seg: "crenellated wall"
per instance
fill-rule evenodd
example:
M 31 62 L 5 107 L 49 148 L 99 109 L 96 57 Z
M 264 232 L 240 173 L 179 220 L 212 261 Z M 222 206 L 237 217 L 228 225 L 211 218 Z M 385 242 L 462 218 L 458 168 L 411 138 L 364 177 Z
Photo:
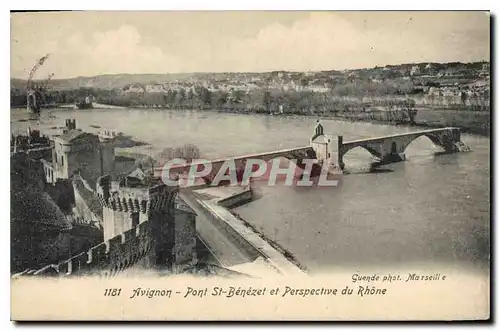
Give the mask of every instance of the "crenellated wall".
M 155 227 L 153 222 L 149 221 L 141 224 L 93 247 L 87 251 L 59 263 L 50 265 L 28 274 L 50 276 L 59 276 L 63 277 L 72 276 L 99 275 L 105 277 L 112 277 L 132 266 L 153 269 L 163 266 L 157 264 L 158 258 L 157 247 L 169 247 L 163 243 L 156 242 Z M 175 245 L 169 249 L 168 253 L 172 255 L 172 263 L 171 268 L 173 272 L 179 272 L 196 263 L 196 234 L 195 215 L 181 210 L 175 210 L 175 221 L 178 226 L 178 233 L 175 237 Z
M 175 272 L 181 272 L 197 263 L 196 248 L 196 214 L 188 208 L 176 207 L 176 199 L 178 188 L 156 185 L 146 188 L 148 199 L 141 200 L 137 199 L 133 200 L 127 192 L 122 196 L 121 191 L 115 192 L 110 191 L 111 183 L 109 175 L 99 178 L 95 193 L 103 208 L 103 218 L 105 234 L 104 242 L 91 248 L 87 251 L 57 264 L 53 264 L 36 271 L 32 270 L 22 273 L 26 275 L 65 276 L 99 275 L 104 277 L 113 276 L 132 266 L 148 269 L 165 269 Z M 139 214 L 139 219 L 135 218 L 137 224 L 132 224 L 134 214 Z M 111 234 L 118 231 L 116 235 Z
M 125 232 L 92 248 L 87 251 L 75 256 L 56 265 L 49 265 L 35 272 L 34 275 L 49 275 L 55 273 L 60 276 L 69 276 L 76 275 L 80 276 L 87 275 L 113 276 L 129 267 L 133 265 L 141 265 L 148 268 L 153 260 L 151 254 L 153 246 L 150 223 L 146 222 L 135 228 Z
M 174 202 L 179 188 L 173 187 L 168 187 L 162 183 L 140 189 L 120 188 L 116 190 L 111 190 L 112 182 L 110 176 L 103 176 L 98 179 L 96 187 L 96 194 L 103 208 L 103 220 L 104 236 L 105 240 L 114 237 L 119 234 L 132 228 L 139 224 L 151 219 L 152 216 L 167 218 L 171 215 L 174 208 Z
M 22 273 L 32 275 L 51 275 L 62 276 L 96 274 L 104 276 L 112 276 L 132 266 L 148 268 L 161 268 L 175 271 L 179 271 L 196 263 L 196 214 L 190 211 L 176 208 L 176 199 L 179 188 L 167 186 L 158 180 L 143 188 L 116 187 L 112 181 L 114 166 L 114 149 L 111 137 L 101 135 L 98 140 L 95 135 L 83 133 L 70 141 L 56 140 L 51 151 L 54 163 L 44 162 L 45 181 L 57 186 L 57 178 L 67 178 L 69 186 L 74 192 L 74 199 L 71 204 L 84 219 L 96 222 L 101 222 L 104 234 L 104 242 L 85 252 L 57 264 L 51 264 L 39 270 L 29 270 Z M 75 129 L 75 122 L 67 122 L 71 129 Z M 90 178 L 94 180 L 100 175 L 96 182 L 88 182 Z

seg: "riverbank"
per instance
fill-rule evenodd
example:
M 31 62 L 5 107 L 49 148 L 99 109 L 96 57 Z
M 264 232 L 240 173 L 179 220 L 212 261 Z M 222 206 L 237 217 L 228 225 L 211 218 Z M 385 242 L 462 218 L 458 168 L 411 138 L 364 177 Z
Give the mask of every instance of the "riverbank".
M 244 109 L 193 109 L 200 112 L 207 111 L 219 113 L 250 115 L 263 115 L 277 117 L 286 117 L 304 119 L 318 118 L 354 122 L 365 122 L 379 124 L 422 128 L 459 127 L 463 133 L 475 134 L 482 136 L 490 137 L 491 125 L 491 112 L 487 111 L 429 108 L 418 107 L 413 123 L 404 118 L 404 116 L 398 116 L 402 111 L 345 111 L 327 112 L 309 113 L 293 112 L 273 113 Z M 182 111 L 189 110 L 186 108 L 176 109 L 164 107 L 166 108 L 151 108 L 159 111 L 164 110 L 171 110 Z M 148 108 L 136 108 L 139 109 L 150 109 Z
M 105 104 L 93 103 L 91 108 L 89 109 L 125 109 L 125 107 L 112 105 Z M 77 105 L 75 104 L 64 104 L 62 105 L 58 105 L 54 108 L 61 109 L 78 109 Z
M 361 110 L 304 113 L 299 111 L 295 112 L 271 113 L 264 111 L 248 109 L 219 108 L 195 109 L 188 108 L 154 107 L 140 107 L 128 108 L 119 106 L 95 104 L 99 105 L 93 109 L 124 109 L 153 109 L 158 111 L 167 110 L 181 111 L 192 110 L 202 112 L 206 111 L 220 113 L 251 115 L 263 115 L 277 117 L 287 117 L 305 119 L 316 118 L 356 122 L 365 122 L 378 124 L 417 127 L 424 128 L 434 128 L 447 127 L 451 126 L 460 128 L 463 133 L 467 133 L 490 137 L 491 125 L 491 110 L 485 110 L 453 109 L 428 108 L 418 107 L 413 123 L 403 116 L 404 110 L 392 111 L 359 111 Z M 61 105 L 58 109 L 71 109 L 71 105 Z
M 461 132 L 479 135 L 489 137 L 491 129 L 491 113 L 483 111 L 471 111 L 449 110 L 427 109 L 420 109 L 417 114 L 413 124 L 374 118 L 367 114 L 359 114 L 348 113 L 330 117 L 330 119 L 339 119 L 354 122 L 360 121 L 374 123 L 390 125 L 407 126 L 423 128 L 457 127 L 461 129 Z
M 311 119 L 309 118 L 319 119 L 338 120 L 352 122 L 362 122 L 389 125 L 424 128 L 459 127 L 463 133 L 475 134 L 482 136 L 490 137 L 491 125 L 491 115 L 490 111 L 474 111 L 443 109 L 419 109 L 415 119 L 415 123 L 403 122 L 395 120 L 387 120 L 382 116 L 376 116 L 381 113 L 365 112 L 340 112 L 327 114 L 323 113 L 315 114 L 300 114 L 292 113 L 270 114 L 263 114 L 270 116 L 278 116 L 302 119 Z M 249 112 L 226 110 L 213 110 L 219 113 L 254 114 L 254 112 Z
M 491 129 L 491 117 L 490 113 L 484 114 L 479 113 L 475 114 L 465 114 L 459 111 L 448 112 L 444 111 L 434 111 L 436 112 L 426 111 L 421 113 L 417 114 L 417 118 L 414 124 L 406 123 L 401 123 L 392 121 L 378 120 L 360 116 L 338 115 L 340 116 L 321 116 L 321 118 L 346 121 L 351 122 L 363 122 L 390 125 L 423 128 L 432 129 L 446 127 L 458 127 L 462 133 L 467 133 L 481 136 L 490 137 Z
M 211 187 L 194 191 L 194 196 L 198 199 L 198 203 L 208 212 L 212 215 L 213 219 L 232 241 L 243 247 L 256 250 L 263 259 L 259 259 L 242 265 L 235 265 L 230 269 L 254 276 L 262 277 L 268 274 L 292 275 L 305 275 L 305 270 L 291 254 L 259 232 L 247 222 L 232 211 L 234 207 L 253 202 L 253 197 L 252 188 L 230 187 Z

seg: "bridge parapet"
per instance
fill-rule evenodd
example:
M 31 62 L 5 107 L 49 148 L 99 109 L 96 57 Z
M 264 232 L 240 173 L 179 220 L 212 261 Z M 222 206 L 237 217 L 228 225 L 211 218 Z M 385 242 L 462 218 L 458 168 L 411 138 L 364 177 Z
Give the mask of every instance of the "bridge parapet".
M 174 165 L 170 168 L 160 167 L 155 168 L 155 176 L 161 177 L 176 174 L 188 174 L 191 169 L 202 171 L 205 166 L 209 166 L 211 170 L 204 178 L 209 181 L 214 179 L 224 165 L 230 165 L 234 170 L 243 168 L 247 160 L 254 159 L 259 159 L 267 162 L 280 157 L 295 161 L 299 167 L 304 159 L 316 159 L 316 152 L 312 146 L 305 146 L 303 147 L 291 148 L 268 152 L 251 154 L 234 157 L 203 161 L 182 165 Z
M 384 164 L 401 161 L 405 159 L 404 151 L 412 141 L 422 136 L 426 136 L 436 145 L 443 148 L 445 152 L 450 153 L 470 150 L 461 140 L 460 128 L 451 127 L 443 128 L 391 135 L 387 136 L 372 138 L 354 140 L 346 142 L 343 141 L 343 136 L 338 136 L 338 163 L 340 168 L 344 169 L 345 165 L 343 161 L 344 154 L 357 147 L 363 148 L 376 157 Z
M 194 171 L 200 172 L 208 166 L 210 169 L 210 173 L 203 177 L 207 181 L 211 181 L 220 171 L 223 165 L 231 164 L 231 170 L 242 169 L 246 161 L 252 159 L 258 159 L 267 162 L 277 158 L 285 158 L 295 162 L 298 167 L 304 169 L 306 165 L 303 161 L 307 159 L 313 159 L 317 160 L 319 164 L 326 163 L 331 163 L 331 157 L 330 148 L 331 138 L 324 134 L 324 129 L 319 119 L 316 123 L 314 134 L 311 137 L 309 146 L 298 147 L 267 152 L 225 158 L 208 161 L 209 160 L 181 165 L 176 165 L 157 167 L 154 170 L 154 176 L 161 178 L 170 178 L 177 174 L 187 174 Z

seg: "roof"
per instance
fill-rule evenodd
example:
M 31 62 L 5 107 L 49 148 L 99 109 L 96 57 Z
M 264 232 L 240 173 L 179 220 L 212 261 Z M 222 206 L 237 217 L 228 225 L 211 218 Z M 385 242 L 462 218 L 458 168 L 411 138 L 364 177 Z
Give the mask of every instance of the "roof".
M 80 130 L 68 130 L 68 131 L 57 137 L 57 138 L 66 142 L 70 142 L 82 135 L 85 134 L 89 134 L 85 132 Z
M 115 162 L 119 161 L 120 162 L 125 162 L 130 161 L 134 162 L 137 160 L 134 157 L 122 155 L 115 155 Z
M 17 222 L 30 223 L 32 228 L 39 231 L 55 230 L 58 231 L 69 231 L 73 226 L 46 192 L 20 192 L 17 194 L 13 194 L 11 204 L 11 221 L 16 225 Z
M 143 180 L 147 177 L 144 172 L 144 171 L 139 168 L 136 169 L 127 175 L 128 178 L 136 178 L 142 181 Z
M 322 143 L 326 144 L 331 142 L 331 138 L 325 135 L 320 135 L 316 137 L 312 140 L 312 142 L 317 143 Z
M 20 225 L 21 222 L 38 231 L 51 230 L 65 231 L 71 229 L 71 224 L 48 193 L 44 191 L 45 180 L 42 164 L 26 155 L 15 155 L 11 157 L 11 224 Z
M 73 179 L 74 186 L 89 209 L 94 215 L 101 219 L 102 219 L 103 215 L 103 208 L 98 198 L 90 191 L 85 187 L 82 181 L 77 179 Z

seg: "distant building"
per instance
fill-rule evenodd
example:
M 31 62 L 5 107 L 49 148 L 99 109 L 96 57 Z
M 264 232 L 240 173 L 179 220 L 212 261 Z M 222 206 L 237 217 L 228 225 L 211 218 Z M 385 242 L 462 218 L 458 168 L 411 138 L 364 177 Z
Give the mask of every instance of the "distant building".
M 481 69 L 479 73 L 479 74 L 481 77 L 485 77 L 490 75 L 490 63 L 488 62 L 483 64 Z
M 54 136 L 52 154 L 52 162 L 44 161 L 44 167 L 48 183 L 54 183 L 59 179 L 68 179 L 76 174 L 80 175 L 86 180 L 95 183 L 95 180 L 100 176 L 114 173 L 114 149 L 112 141 L 113 137 L 104 135 L 100 136 L 77 129 L 75 120 L 67 120 L 63 135 Z
M 150 84 L 152 85 L 147 85 L 145 89 L 146 92 L 155 93 L 164 92 L 164 89 L 163 84 Z
M 196 214 L 177 197 L 178 187 L 167 186 L 158 178 L 149 177 L 139 170 L 128 174 L 132 183 L 118 181 L 115 173 L 113 140 L 115 136 L 112 131 L 104 131 L 100 136 L 76 129 L 76 120 L 67 120 L 63 134 L 55 137 L 52 143 L 52 161 L 42 160 L 46 183 L 52 184 L 60 196 L 72 195 L 73 199 L 69 203 L 73 208 L 76 217 L 67 217 L 59 212 L 61 221 L 57 224 L 57 230 L 67 225 L 69 219 L 84 220 L 87 224 L 95 223 L 102 230 L 104 241 L 82 253 L 51 264 L 37 270 L 26 270 L 20 274 L 30 275 L 76 276 L 87 275 L 113 276 L 131 267 L 151 269 L 167 273 L 180 272 L 193 267 L 197 264 L 196 246 L 197 242 L 196 229 Z M 30 209 L 36 209 L 36 205 L 31 205 Z
M 437 74 L 438 72 L 438 68 L 437 70 L 436 65 L 432 63 L 428 63 L 424 68 L 425 74 L 433 76 Z
M 142 93 L 146 92 L 146 88 L 145 88 L 139 84 L 133 84 L 124 89 L 124 92 L 127 93 Z
M 412 67 L 410 71 L 410 76 L 416 76 L 421 74 L 421 70 L 419 66 L 417 65 L 416 65 Z
M 310 91 L 320 93 L 324 93 L 329 91 L 329 87 L 328 87 L 324 85 L 313 85 L 305 88 L 303 89 Z

